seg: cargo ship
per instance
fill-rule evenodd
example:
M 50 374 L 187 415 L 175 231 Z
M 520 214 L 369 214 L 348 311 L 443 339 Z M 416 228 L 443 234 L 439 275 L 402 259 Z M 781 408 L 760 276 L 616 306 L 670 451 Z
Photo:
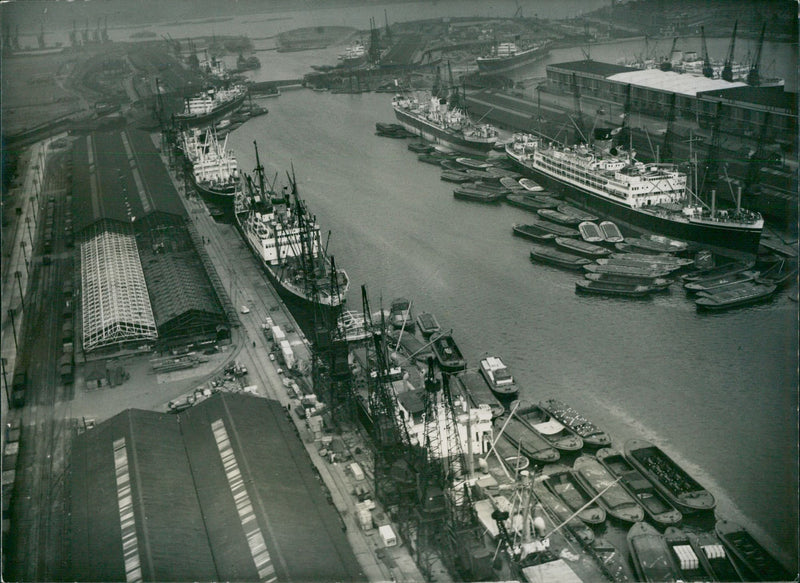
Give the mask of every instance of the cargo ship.
M 203 132 L 195 128 L 190 128 L 182 132 L 181 136 L 182 148 L 187 168 L 186 174 L 195 189 L 198 193 L 214 202 L 230 208 L 236 193 L 240 186 L 240 175 L 237 161 L 232 151 L 227 149 L 227 136 L 222 144 L 218 141 L 215 133 L 210 128 Z
M 550 41 L 541 41 L 524 48 L 519 47 L 515 42 L 502 42 L 494 45 L 489 53 L 476 59 L 479 72 L 486 74 L 495 74 L 506 73 L 530 64 L 542 59 L 549 54 Z
M 211 122 L 241 106 L 248 93 L 246 86 L 238 84 L 226 89 L 219 89 L 211 88 L 185 100 L 185 107 L 183 112 L 175 114 L 175 121 L 180 125 L 187 127 L 199 126 Z
M 242 187 L 237 193 L 234 203 L 235 222 L 243 237 L 259 261 L 272 284 L 291 308 L 299 309 L 303 317 L 313 317 L 316 310 L 321 309 L 331 315 L 337 315 L 345 299 L 349 286 L 349 279 L 344 270 L 336 270 L 333 259 L 327 255 L 320 239 L 319 226 L 298 194 L 294 173 L 287 175 L 290 183 L 278 190 L 266 180 L 256 151 L 256 162 L 255 177 L 245 174 L 242 181 Z
M 485 156 L 492 150 L 498 138 L 498 131 L 492 125 L 474 123 L 463 108 L 453 106 L 452 100 L 435 96 L 430 93 L 425 93 L 418 96 L 395 95 L 392 104 L 397 120 L 406 130 L 427 140 L 440 145 L 446 149 Z
M 631 152 L 615 153 L 602 151 L 585 145 L 566 147 L 544 141 L 527 134 L 516 134 L 506 148 L 506 154 L 518 169 L 542 183 L 550 190 L 561 192 L 583 205 L 615 217 L 634 230 L 653 232 L 710 247 L 750 254 L 757 254 L 764 221 L 760 214 L 740 207 L 724 210 L 717 208 L 714 200 L 709 207 L 698 200 L 687 186 L 687 176 L 672 164 L 644 163 L 637 160 Z

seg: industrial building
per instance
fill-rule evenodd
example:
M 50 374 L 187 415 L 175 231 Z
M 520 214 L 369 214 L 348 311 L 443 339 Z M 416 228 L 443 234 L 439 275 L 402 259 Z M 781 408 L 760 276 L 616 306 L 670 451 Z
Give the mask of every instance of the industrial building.
M 548 89 L 553 92 L 590 97 L 629 107 L 630 111 L 666 118 L 674 106 L 675 117 L 696 120 L 701 127 L 711 127 L 719 115 L 719 131 L 740 135 L 759 136 L 766 127 L 768 133 L 763 138 L 777 141 L 796 140 L 797 116 L 797 94 L 784 91 L 784 86 L 752 87 L 742 82 L 708 78 L 701 76 L 657 69 L 640 69 L 588 60 L 549 64 L 546 68 Z M 797 144 L 793 142 L 786 145 L 793 147 Z
M 81 340 L 84 352 L 125 348 L 162 348 L 230 338 L 229 320 L 234 311 L 219 281 L 152 141 L 147 133 L 123 129 L 89 134 L 76 142 L 73 151 L 73 204 L 80 255 Z
M 140 410 L 127 410 L 76 437 L 68 477 L 71 504 L 68 579 L 78 581 L 355 581 L 366 579 L 346 538 L 342 522 L 283 407 L 276 401 L 243 394 L 220 393 L 177 415 Z

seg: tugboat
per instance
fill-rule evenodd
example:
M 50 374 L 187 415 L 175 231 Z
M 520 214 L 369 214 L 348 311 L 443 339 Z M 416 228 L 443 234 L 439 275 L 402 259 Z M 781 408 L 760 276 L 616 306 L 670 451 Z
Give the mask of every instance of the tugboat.
M 510 373 L 505 365 L 499 357 L 493 356 L 488 356 L 480 361 L 480 372 L 493 392 L 504 397 L 515 396 L 518 392 L 518 388 L 513 377 Z

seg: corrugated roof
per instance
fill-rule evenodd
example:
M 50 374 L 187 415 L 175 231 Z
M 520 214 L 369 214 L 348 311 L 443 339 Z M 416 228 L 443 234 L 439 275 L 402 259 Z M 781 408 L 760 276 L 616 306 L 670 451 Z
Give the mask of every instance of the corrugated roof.
M 593 74 L 605 77 L 618 74 L 638 70 L 627 66 L 588 60 L 582 60 L 573 62 L 557 63 L 547 65 L 547 69 L 552 68 L 564 69 L 576 72 Z
M 279 402 L 246 395 L 219 394 L 178 415 L 135 410 L 126 411 L 75 438 L 69 482 L 72 503 L 70 552 L 73 560 L 69 580 L 92 581 L 125 581 L 118 487 L 113 444 L 121 438 L 125 439 L 131 499 L 143 580 L 169 581 L 260 580 L 232 489 L 229 458 L 224 462 L 212 425 L 224 428 L 240 474 L 238 484 L 250 497 L 248 511 L 260 529 L 278 580 L 304 581 L 321 580 L 362 580 L 366 579 L 342 531 L 342 521 L 328 500 L 304 448 Z
M 741 82 L 730 82 L 719 79 L 710 79 L 705 77 L 678 73 L 671 71 L 662 71 L 658 69 L 645 69 L 643 70 L 634 70 L 609 76 L 608 79 L 622 83 L 690 96 L 695 96 L 698 92 L 733 88 L 746 86 Z

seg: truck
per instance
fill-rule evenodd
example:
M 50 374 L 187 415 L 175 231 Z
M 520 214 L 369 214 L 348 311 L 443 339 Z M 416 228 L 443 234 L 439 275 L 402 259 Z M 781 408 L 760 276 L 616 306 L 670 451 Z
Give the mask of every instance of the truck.
M 271 327 L 272 333 L 272 339 L 276 344 L 280 344 L 281 342 L 286 340 L 286 336 L 284 332 L 280 326 L 276 325 Z

